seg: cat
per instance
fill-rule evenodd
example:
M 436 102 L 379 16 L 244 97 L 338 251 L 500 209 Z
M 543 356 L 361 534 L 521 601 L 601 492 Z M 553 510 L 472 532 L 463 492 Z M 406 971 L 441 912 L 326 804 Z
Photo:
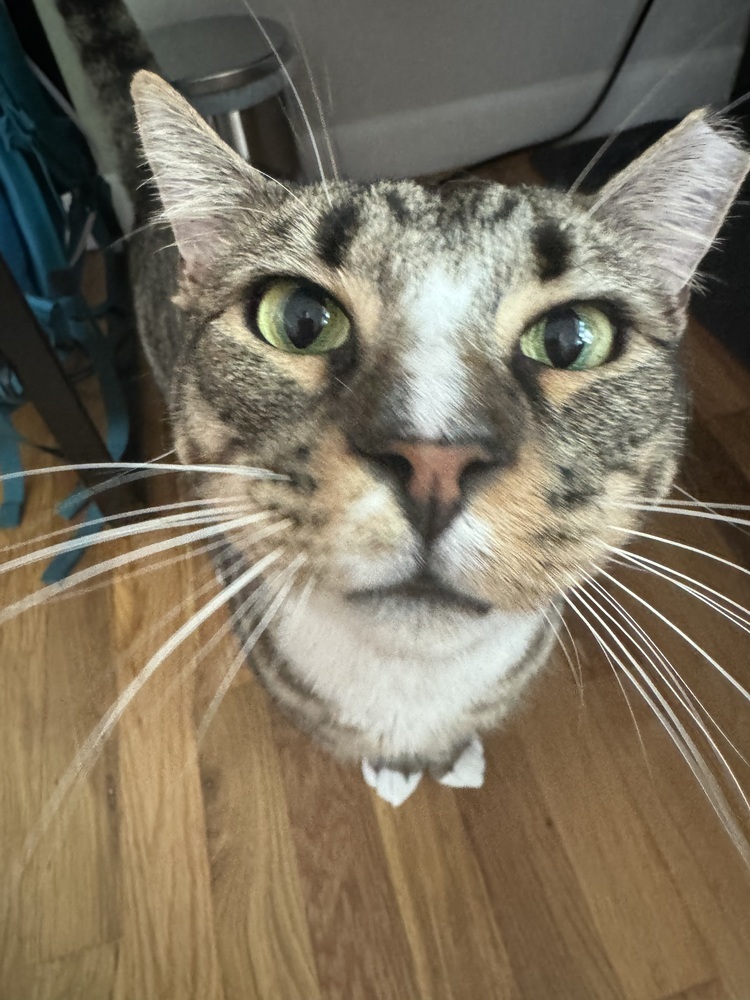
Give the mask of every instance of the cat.
M 750 156 L 728 123 L 706 111 L 694 112 L 593 196 L 495 184 L 424 185 L 414 181 L 279 183 L 238 157 L 158 74 L 149 51 L 119 1 L 56 0 L 106 108 L 137 214 L 129 258 L 139 333 L 156 380 L 167 402 L 177 456 L 195 468 L 194 495 L 235 510 L 218 563 L 240 642 L 253 669 L 281 710 L 339 759 L 360 763 L 367 783 L 394 806 L 406 800 L 426 773 L 449 786 L 480 787 L 485 777 L 481 735 L 502 723 L 547 662 L 569 591 L 598 571 L 644 517 L 634 501 L 667 495 L 681 457 L 688 406 L 680 349 L 691 284 L 750 166 Z M 145 188 L 127 86 L 134 71 L 132 104 L 152 186 Z

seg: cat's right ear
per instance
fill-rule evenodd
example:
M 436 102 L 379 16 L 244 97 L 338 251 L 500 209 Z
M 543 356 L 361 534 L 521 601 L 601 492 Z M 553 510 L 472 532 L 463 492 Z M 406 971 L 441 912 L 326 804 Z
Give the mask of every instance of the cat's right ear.
M 270 195 L 268 181 L 222 141 L 181 95 L 155 74 L 142 70 L 135 75 L 131 89 L 141 142 L 159 191 L 165 218 L 173 230 L 176 243 L 188 274 L 197 278 L 207 263 L 215 258 L 224 241 L 228 242 L 238 207 L 251 201 L 265 201 Z
M 594 197 L 590 212 L 608 222 L 620 235 L 623 241 L 649 265 L 666 290 L 675 296 L 684 296 L 703 257 L 711 246 L 750 167 L 750 154 L 736 128 L 704 109 L 691 114 L 614 178 Z

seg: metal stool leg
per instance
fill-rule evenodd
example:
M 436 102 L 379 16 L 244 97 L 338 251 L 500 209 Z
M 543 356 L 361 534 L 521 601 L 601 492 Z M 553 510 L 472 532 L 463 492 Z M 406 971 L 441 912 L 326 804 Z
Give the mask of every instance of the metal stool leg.
M 214 127 L 220 137 L 238 153 L 245 160 L 250 161 L 250 154 L 242 122 L 240 111 L 234 110 L 212 116 Z

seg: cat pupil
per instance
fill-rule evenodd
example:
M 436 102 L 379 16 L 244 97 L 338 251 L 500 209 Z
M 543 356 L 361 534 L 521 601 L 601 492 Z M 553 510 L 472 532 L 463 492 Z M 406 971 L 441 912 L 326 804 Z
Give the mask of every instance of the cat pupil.
M 298 289 L 290 295 L 285 306 L 283 316 L 284 330 L 290 342 L 295 348 L 304 349 L 311 346 L 318 337 L 330 319 L 330 313 L 324 304 L 313 296 L 308 290 Z
M 544 336 L 544 345 L 551 363 L 556 367 L 563 368 L 570 367 L 577 359 L 582 351 L 588 344 L 591 338 L 586 336 L 588 332 L 576 313 L 571 307 L 564 307 L 549 314 L 546 321 Z

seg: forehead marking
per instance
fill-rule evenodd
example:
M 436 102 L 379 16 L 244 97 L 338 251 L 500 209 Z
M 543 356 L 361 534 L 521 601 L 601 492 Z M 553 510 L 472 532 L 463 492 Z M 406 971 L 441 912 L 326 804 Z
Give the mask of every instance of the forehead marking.
M 532 232 L 532 245 L 536 256 L 539 276 L 544 281 L 561 277 L 570 266 L 572 247 L 569 237 L 553 220 L 547 220 L 538 224 Z
M 333 268 L 341 268 L 359 226 L 360 214 L 358 206 L 352 201 L 346 201 L 330 210 L 321 220 L 316 237 L 316 246 L 318 254 L 324 263 Z
M 465 271 L 463 275 L 452 274 L 442 265 L 434 264 L 422 279 L 408 288 L 402 304 L 408 327 L 409 346 L 402 361 L 409 388 L 409 410 L 406 417 L 412 433 L 420 439 L 437 440 L 446 433 L 458 414 L 466 394 L 466 370 L 461 358 L 460 345 L 462 328 L 473 304 L 478 281 L 477 276 Z

